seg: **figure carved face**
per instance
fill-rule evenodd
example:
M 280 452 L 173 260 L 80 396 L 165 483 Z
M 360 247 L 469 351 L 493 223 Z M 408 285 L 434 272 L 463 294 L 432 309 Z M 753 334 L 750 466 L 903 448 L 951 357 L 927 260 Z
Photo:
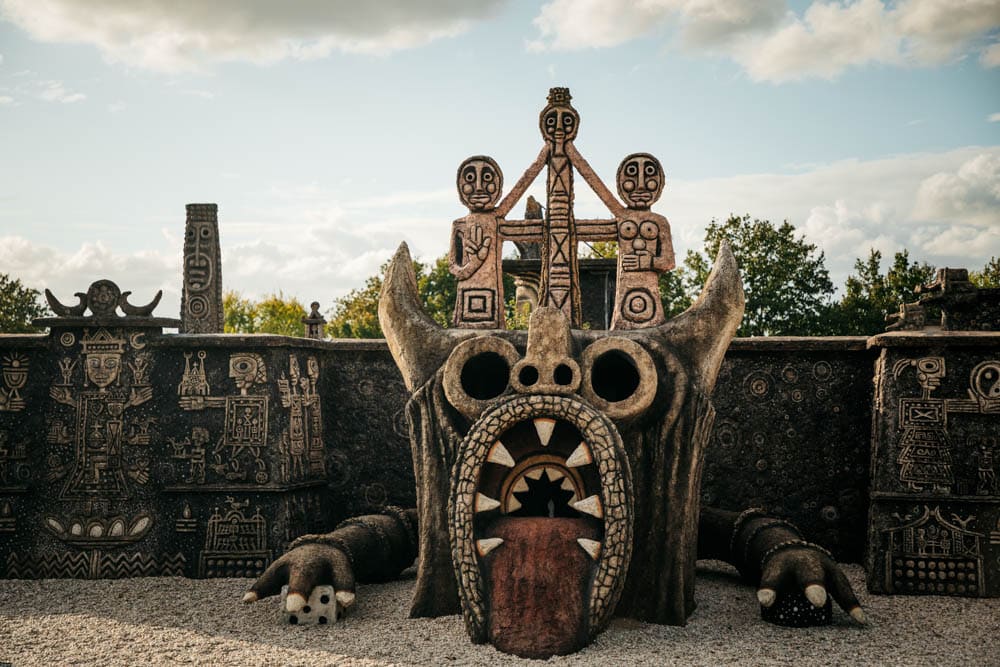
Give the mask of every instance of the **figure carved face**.
M 471 211 L 484 211 L 494 208 L 501 193 L 503 180 L 502 172 L 496 162 L 487 156 L 473 156 L 463 161 L 458 170 L 457 185 L 461 201 Z
M 737 267 L 725 245 L 699 301 L 683 315 L 659 327 L 614 336 L 611 332 L 574 332 L 559 309 L 542 307 L 531 314 L 526 347 L 514 333 L 443 330 L 422 313 L 409 253 L 402 247 L 387 271 L 379 306 L 380 321 L 391 352 L 412 395 L 408 408 L 421 530 L 417 585 L 411 615 L 430 616 L 454 612 L 458 600 L 473 642 L 490 642 L 501 651 L 538 659 L 579 650 L 603 630 L 616 611 L 663 623 L 683 623 L 694 604 L 692 589 L 702 453 L 712 425 L 709 395 L 729 341 L 742 316 L 743 298 Z M 451 559 L 452 571 L 443 571 L 441 563 Z
M 544 138 L 549 141 L 554 141 L 558 143 L 575 139 L 578 129 L 580 117 L 578 113 L 571 105 L 548 105 L 540 114 L 540 128 Z
M 86 355 L 85 364 L 86 373 L 88 380 L 101 389 L 108 387 L 118 379 L 121 365 L 121 355 L 113 353 L 91 353 Z
M 619 194 L 630 208 L 639 209 L 647 209 L 660 198 L 664 185 L 664 177 L 662 167 L 655 157 L 646 153 L 634 153 L 626 157 L 620 165 L 617 174 L 617 186 Z

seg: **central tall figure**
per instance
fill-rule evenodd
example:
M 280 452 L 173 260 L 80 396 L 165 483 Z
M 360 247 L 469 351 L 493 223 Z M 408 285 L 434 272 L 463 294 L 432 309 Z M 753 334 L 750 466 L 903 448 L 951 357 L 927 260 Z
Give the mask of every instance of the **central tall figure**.
M 548 104 L 540 113 L 540 128 L 548 146 L 547 167 L 547 209 L 544 221 L 541 283 L 543 291 L 539 305 L 557 308 L 577 327 L 581 321 L 581 297 L 578 279 L 577 236 L 573 210 L 574 193 L 573 186 L 573 169 L 567 149 L 578 133 L 579 115 L 570 103 L 571 97 L 568 88 L 551 88 L 548 98 Z

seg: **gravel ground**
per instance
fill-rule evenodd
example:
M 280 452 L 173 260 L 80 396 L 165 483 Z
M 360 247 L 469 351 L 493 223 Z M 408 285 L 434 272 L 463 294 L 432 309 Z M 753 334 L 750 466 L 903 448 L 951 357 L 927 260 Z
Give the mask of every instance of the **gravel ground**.
M 238 603 L 250 579 L 147 578 L 126 580 L 0 580 L 0 661 L 19 667 L 33 665 L 211 664 L 216 665 L 494 665 L 539 664 L 499 653 L 490 646 L 475 646 L 469 642 L 459 615 L 427 620 L 406 618 L 414 579 L 410 576 L 394 583 L 361 587 L 353 613 L 336 625 L 304 627 L 282 625 L 277 601 L 267 600 L 249 606 Z M 1000 665 L 1000 600 L 937 597 L 873 596 L 866 594 L 861 567 L 845 566 L 869 618 L 869 627 L 856 627 L 844 613 L 836 610 L 832 627 L 786 630 L 761 621 L 752 589 L 739 583 L 725 564 L 704 563 L 699 574 L 697 596 L 699 607 L 686 627 L 655 626 L 620 618 L 587 649 L 574 655 L 549 660 L 559 665 L 759 665 L 763 664 L 924 665 Z

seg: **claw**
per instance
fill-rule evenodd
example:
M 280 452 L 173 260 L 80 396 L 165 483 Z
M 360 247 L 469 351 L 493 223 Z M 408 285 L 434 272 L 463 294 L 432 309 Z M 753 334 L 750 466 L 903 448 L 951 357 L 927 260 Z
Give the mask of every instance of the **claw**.
M 768 608 L 774 604 L 776 597 L 776 592 L 772 589 L 765 588 L 757 591 L 757 596 L 758 600 L 763 607 Z
M 292 613 L 299 612 L 306 604 L 308 600 L 300 594 L 296 593 L 292 593 L 287 595 L 285 603 L 286 612 Z
M 813 606 L 819 608 L 824 606 L 827 600 L 827 593 L 824 587 L 818 584 L 811 584 L 805 588 L 805 595 Z
M 345 590 L 340 591 L 336 591 L 335 596 L 336 600 L 342 607 L 347 608 L 353 605 L 355 601 L 355 593 Z
M 854 607 L 849 613 L 852 618 L 858 623 L 862 625 L 866 625 L 867 621 L 866 617 L 864 613 L 860 607 Z
M 242 602 L 248 604 L 258 601 L 258 594 L 252 591 L 248 591 L 242 598 Z

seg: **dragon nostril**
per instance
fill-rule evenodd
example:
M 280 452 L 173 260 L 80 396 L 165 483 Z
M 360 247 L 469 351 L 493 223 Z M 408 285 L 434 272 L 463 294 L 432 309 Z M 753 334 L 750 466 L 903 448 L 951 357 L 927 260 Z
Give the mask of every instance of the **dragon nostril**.
M 519 371 L 518 378 L 521 384 L 527 387 L 537 383 L 539 376 L 537 368 L 531 365 L 526 365 Z
M 574 374 L 571 368 L 565 364 L 560 364 L 554 369 L 553 378 L 556 384 L 563 386 L 567 386 L 571 384 L 573 380 Z

